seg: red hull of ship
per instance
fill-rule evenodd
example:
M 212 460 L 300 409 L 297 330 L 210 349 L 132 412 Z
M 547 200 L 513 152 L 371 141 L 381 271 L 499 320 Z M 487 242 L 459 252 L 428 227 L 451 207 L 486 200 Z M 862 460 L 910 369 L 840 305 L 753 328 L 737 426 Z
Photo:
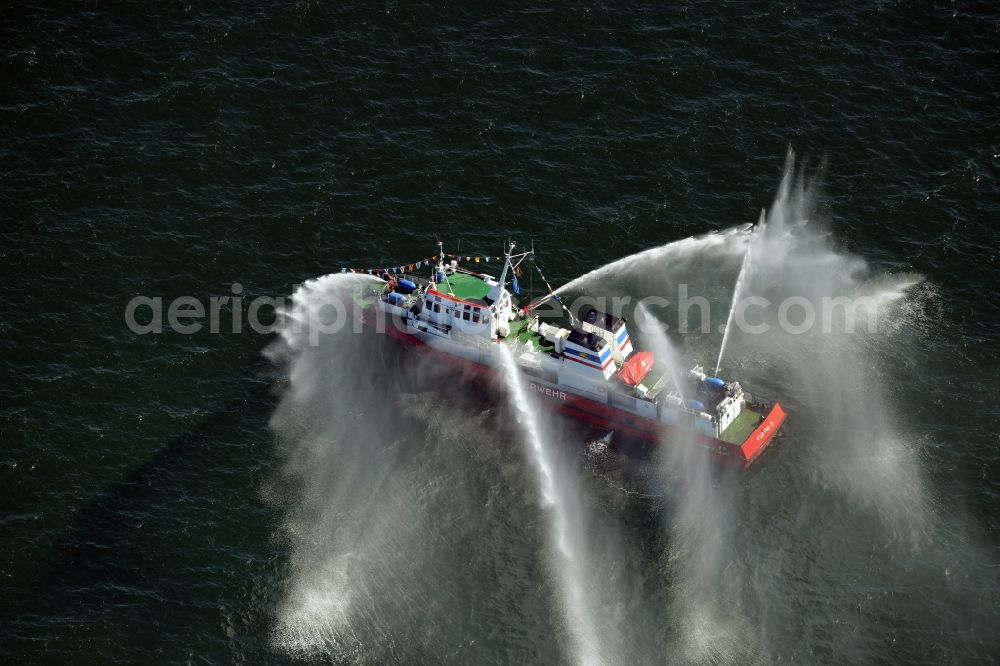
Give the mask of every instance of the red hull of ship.
M 526 377 L 529 387 L 541 397 L 541 404 L 576 420 L 640 440 L 656 444 L 692 446 L 700 447 L 710 453 L 721 464 L 742 469 L 749 467 L 775 439 L 786 417 L 785 410 L 776 402 L 755 430 L 739 445 L 640 416 L 569 392 L 548 387 L 533 381 L 531 377 Z M 408 347 L 432 354 L 458 367 L 478 382 L 491 382 L 496 374 L 495 369 L 449 354 L 438 352 L 411 335 L 390 324 L 380 331 Z

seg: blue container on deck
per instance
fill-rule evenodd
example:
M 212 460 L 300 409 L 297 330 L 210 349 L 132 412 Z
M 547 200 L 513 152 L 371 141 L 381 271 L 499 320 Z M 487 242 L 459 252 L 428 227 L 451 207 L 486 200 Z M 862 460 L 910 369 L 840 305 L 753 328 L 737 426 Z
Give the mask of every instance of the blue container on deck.
M 723 390 L 727 387 L 725 381 L 720 378 L 716 377 L 709 377 L 704 380 L 706 385 L 713 390 Z
M 687 402 L 687 406 L 691 409 L 699 411 L 705 411 L 705 405 L 701 401 L 694 399 L 689 399 Z
M 409 294 L 413 292 L 416 288 L 416 284 L 412 281 L 406 278 L 399 280 L 395 287 L 395 291 L 404 294 Z
M 404 296 L 400 293 L 394 292 L 390 292 L 387 299 L 389 304 L 398 306 L 402 307 L 404 304 Z
M 442 271 L 437 271 L 436 276 L 436 282 L 439 283 L 444 283 L 445 279 L 445 273 Z

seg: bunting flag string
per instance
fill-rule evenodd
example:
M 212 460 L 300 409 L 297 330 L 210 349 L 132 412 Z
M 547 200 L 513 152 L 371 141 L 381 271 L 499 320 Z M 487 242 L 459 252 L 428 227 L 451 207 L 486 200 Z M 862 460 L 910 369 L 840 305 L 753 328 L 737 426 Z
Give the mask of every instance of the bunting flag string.
M 378 276 L 385 274 L 401 274 L 412 273 L 420 268 L 432 266 L 436 262 L 436 258 L 426 258 L 415 262 L 393 266 L 372 268 L 362 267 L 341 267 L 340 273 L 365 273 Z M 493 261 L 501 261 L 502 257 L 498 256 L 477 255 L 473 256 L 446 254 L 445 257 L 449 260 L 455 260 L 465 263 L 489 263 Z

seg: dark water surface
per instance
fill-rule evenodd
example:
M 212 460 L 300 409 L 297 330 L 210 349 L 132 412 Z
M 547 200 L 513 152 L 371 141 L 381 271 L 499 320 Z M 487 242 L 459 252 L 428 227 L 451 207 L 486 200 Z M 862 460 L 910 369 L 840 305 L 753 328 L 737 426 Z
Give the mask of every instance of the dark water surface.
M 275 336 L 233 329 L 229 304 L 219 333 L 134 335 L 124 323 L 131 297 L 230 296 L 238 282 L 245 298 L 289 295 L 302 281 L 354 265 L 393 265 L 429 256 L 439 238 L 465 253 L 496 253 L 507 236 L 535 243 L 548 277 L 558 284 L 622 256 L 689 236 L 752 222 L 773 199 L 789 145 L 823 174 L 821 208 L 839 255 L 863 258 L 871 275 L 919 275 L 920 295 L 902 335 L 873 341 L 850 370 L 811 354 L 792 355 L 787 374 L 754 363 L 753 344 L 735 345 L 733 365 L 795 410 L 789 436 L 745 479 L 700 502 L 644 500 L 645 484 L 598 468 L 584 484 L 617 596 L 604 615 L 616 651 L 602 660 L 643 663 L 984 663 L 1000 655 L 1000 440 L 1000 297 L 1000 12 L 994 3 L 849 3 L 828 11 L 792 3 L 544 4 L 471 11 L 462 4 L 121 3 L 6 6 L 0 10 L 3 286 L 0 485 L 3 489 L 0 654 L 5 662 L 268 662 L 301 658 L 348 663 L 549 663 L 575 660 L 545 557 L 545 511 L 500 406 L 441 405 L 427 394 L 396 391 L 394 358 L 381 356 L 364 390 L 316 394 L 290 408 L 279 368 L 261 353 Z M 319 378 L 330 384 L 371 370 L 341 348 L 313 358 Z M 720 342 L 715 334 L 683 342 L 687 358 L 710 365 Z M 850 405 L 854 393 L 881 396 L 875 416 Z M 803 378 L 838 375 L 827 395 Z M 709 544 L 715 556 L 702 568 L 692 550 Z M 731 269 L 714 282 L 729 290 Z

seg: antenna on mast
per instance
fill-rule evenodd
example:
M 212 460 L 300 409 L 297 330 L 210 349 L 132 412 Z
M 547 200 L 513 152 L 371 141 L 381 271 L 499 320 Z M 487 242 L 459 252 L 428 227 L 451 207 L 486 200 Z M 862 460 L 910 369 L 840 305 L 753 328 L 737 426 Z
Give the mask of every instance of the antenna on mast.
M 439 260 L 437 272 L 438 273 L 437 277 L 441 278 L 449 291 L 454 296 L 454 290 L 447 277 L 447 273 L 445 265 L 445 254 L 443 251 L 443 242 L 439 240 L 438 242 L 439 248 Z

